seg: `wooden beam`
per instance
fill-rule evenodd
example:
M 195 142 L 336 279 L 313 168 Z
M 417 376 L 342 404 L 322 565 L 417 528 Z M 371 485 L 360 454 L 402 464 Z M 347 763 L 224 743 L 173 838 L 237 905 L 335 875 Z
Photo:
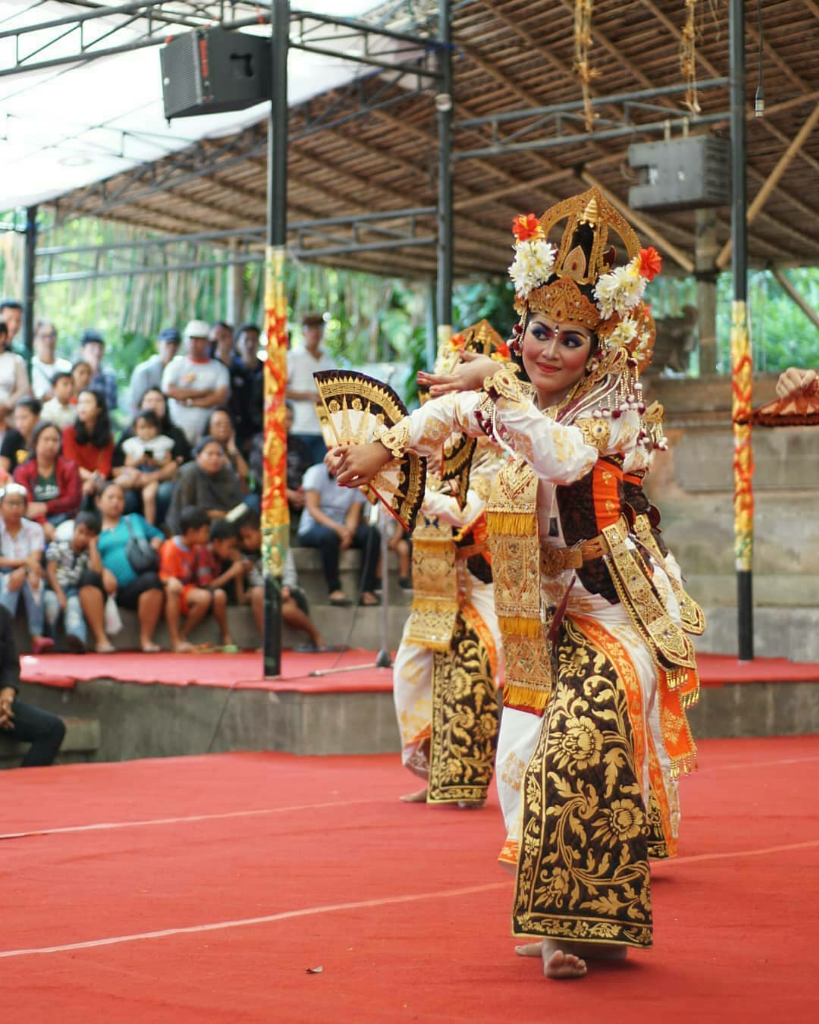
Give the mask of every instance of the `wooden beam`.
M 816 125 L 819 121 L 819 104 L 817 104 L 785 151 L 776 166 L 755 196 L 747 211 L 747 224 L 752 223 L 782 176 Z M 717 259 L 717 266 L 721 269 L 725 267 L 731 255 L 731 244 L 730 239 L 723 247 Z
M 792 300 L 817 328 L 819 328 L 819 313 L 807 302 L 790 281 L 778 267 L 775 266 L 771 268 L 772 275 Z
M 581 171 L 579 176 L 587 185 L 597 188 L 608 202 L 620 212 L 622 216 L 655 242 L 683 269 L 688 273 L 694 273 L 694 262 L 684 253 L 672 243 L 671 243 L 655 228 L 612 193 L 597 179 L 586 171 Z

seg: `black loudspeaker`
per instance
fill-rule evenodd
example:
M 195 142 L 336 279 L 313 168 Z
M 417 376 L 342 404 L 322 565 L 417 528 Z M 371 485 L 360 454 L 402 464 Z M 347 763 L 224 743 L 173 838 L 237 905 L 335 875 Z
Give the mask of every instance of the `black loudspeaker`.
M 706 135 L 696 135 L 661 142 L 632 144 L 628 151 L 630 167 L 640 170 L 643 182 L 629 189 L 629 206 L 636 210 L 664 210 L 669 211 L 726 205 L 730 203 L 730 141 Z
M 164 108 L 166 119 L 244 109 L 271 97 L 271 48 L 269 39 L 253 35 L 216 28 L 207 28 L 176 37 L 160 50 Z

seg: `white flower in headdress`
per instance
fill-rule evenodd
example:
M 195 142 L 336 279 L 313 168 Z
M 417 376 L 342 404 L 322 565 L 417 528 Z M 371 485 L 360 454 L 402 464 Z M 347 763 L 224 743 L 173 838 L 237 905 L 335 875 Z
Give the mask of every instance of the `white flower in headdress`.
M 515 258 L 509 269 L 509 275 L 514 283 L 516 294 L 525 300 L 532 290 L 546 281 L 551 274 L 554 267 L 557 250 L 555 246 L 541 238 L 518 242 L 515 248 Z
M 630 263 L 600 276 L 594 290 L 596 303 L 603 319 L 607 321 L 616 311 L 622 318 L 641 301 L 648 280 L 641 274 L 641 265 L 639 255 L 633 258 Z
M 625 318 L 618 323 L 606 340 L 607 345 L 613 347 L 629 347 L 637 337 L 638 331 L 636 322 L 629 318 Z

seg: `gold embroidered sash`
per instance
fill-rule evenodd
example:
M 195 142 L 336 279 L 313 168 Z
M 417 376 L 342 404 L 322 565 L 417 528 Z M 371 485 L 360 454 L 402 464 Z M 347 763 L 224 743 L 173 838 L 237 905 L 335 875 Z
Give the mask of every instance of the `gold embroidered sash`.
M 701 607 L 687 593 L 671 572 L 666 572 L 679 606 L 683 630 L 694 635 L 702 635 L 706 626 L 705 616 Z M 655 538 L 647 515 L 641 514 L 636 517 L 634 525 L 634 531 L 641 543 L 653 556 L 660 566 L 664 565 L 664 558 Z
M 492 483 L 486 513 L 493 572 L 495 607 L 503 643 L 505 669 L 504 704 L 542 711 L 548 703 L 552 685 L 551 654 L 541 613 L 540 590 L 540 547 L 537 519 L 537 498 L 538 480 L 531 468 L 520 458 L 504 465 Z
M 420 519 L 413 534 L 412 574 L 414 595 L 407 635 L 409 641 L 436 651 L 448 651 L 458 611 L 458 580 L 456 562 L 456 550 L 451 527 L 434 519 Z

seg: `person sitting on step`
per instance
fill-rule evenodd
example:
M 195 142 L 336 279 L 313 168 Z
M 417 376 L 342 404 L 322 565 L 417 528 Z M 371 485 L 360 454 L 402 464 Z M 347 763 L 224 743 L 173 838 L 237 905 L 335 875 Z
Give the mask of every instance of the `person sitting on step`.
M 66 730 L 64 722 L 57 716 L 22 702 L 18 698 L 20 675 L 19 657 L 13 633 L 13 619 L 9 610 L 0 604 L 0 729 L 10 740 L 32 743 L 22 760 L 22 767 L 48 766 L 52 763 L 62 743 Z
M 45 617 L 52 631 L 63 614 L 66 647 L 78 653 L 85 653 L 88 625 L 93 633 L 96 653 L 110 653 L 115 650 L 105 632 L 104 619 L 105 592 L 103 584 L 103 567 L 97 544 L 101 528 L 101 521 L 98 512 L 81 512 L 75 517 L 72 539 L 55 539 L 46 548 L 46 572 L 49 586 L 44 595 Z
M 243 556 L 248 569 L 246 582 L 241 578 L 236 581 L 240 602 L 251 606 L 260 637 L 264 635 L 264 579 L 261 555 L 261 535 L 259 515 L 251 510 L 239 521 L 239 533 Z M 309 607 L 306 596 L 300 587 L 292 551 L 288 549 L 283 568 L 281 595 L 281 615 L 284 624 L 308 634 L 309 642 L 296 650 L 325 651 L 338 649 L 324 643 L 321 634 L 309 616 Z
M 165 541 L 160 548 L 160 578 L 165 586 L 166 598 L 166 620 L 170 635 L 171 649 L 179 653 L 192 651 L 194 646 L 187 641 L 188 634 L 212 610 L 221 632 L 222 644 L 227 647 L 234 647 L 227 621 L 227 595 L 221 587 L 213 590 L 208 586 L 211 576 L 207 545 L 209 537 L 210 521 L 207 510 L 196 506 L 190 506 L 183 509 L 179 517 L 179 533 Z M 186 617 L 184 623 L 179 622 L 182 615 Z

